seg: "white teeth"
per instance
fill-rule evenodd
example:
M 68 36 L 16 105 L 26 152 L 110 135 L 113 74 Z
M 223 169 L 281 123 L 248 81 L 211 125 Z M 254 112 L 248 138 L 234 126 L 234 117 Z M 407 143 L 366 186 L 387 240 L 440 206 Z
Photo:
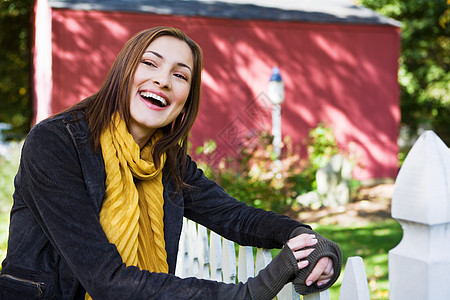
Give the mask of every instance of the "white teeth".
M 142 92 L 139 94 L 143 97 L 148 98 L 152 98 L 159 101 L 165 106 L 167 105 L 167 101 L 162 97 L 156 94 L 149 92 Z

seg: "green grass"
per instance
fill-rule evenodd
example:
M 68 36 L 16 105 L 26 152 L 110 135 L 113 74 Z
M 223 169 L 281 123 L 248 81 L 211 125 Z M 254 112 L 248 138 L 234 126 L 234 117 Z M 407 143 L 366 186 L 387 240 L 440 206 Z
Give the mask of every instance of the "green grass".
M 355 256 L 359 256 L 363 259 L 372 300 L 377 299 L 389 299 L 388 262 L 388 251 L 395 247 L 400 241 L 402 237 L 402 230 L 400 225 L 393 219 L 389 219 L 382 222 L 359 227 L 341 227 L 336 225 L 318 226 L 314 229 L 324 236 L 338 243 L 341 248 L 343 255 L 343 262 L 345 263 L 348 257 Z M 331 299 L 338 299 L 339 291 L 343 277 L 344 268 L 338 281 L 330 290 Z

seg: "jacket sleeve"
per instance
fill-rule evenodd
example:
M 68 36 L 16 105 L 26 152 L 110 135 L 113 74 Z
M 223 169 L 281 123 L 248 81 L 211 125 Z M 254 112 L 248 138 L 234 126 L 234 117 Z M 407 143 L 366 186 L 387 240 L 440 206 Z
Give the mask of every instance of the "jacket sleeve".
M 292 230 L 296 227 L 300 226 L 310 229 L 310 227 L 294 220 L 286 216 L 248 206 L 244 203 L 233 198 L 214 182 L 208 179 L 192 160 L 188 157 L 184 181 L 191 187 L 184 191 L 185 205 L 185 216 L 190 219 L 201 224 L 222 236 L 239 244 L 265 248 L 281 248 L 287 241 Z
M 115 246 L 109 242 L 102 228 L 92 200 L 87 193 L 83 176 L 76 149 L 68 132 L 52 123 L 48 123 L 44 126 L 37 125 L 29 134 L 23 147 L 19 176 L 16 179 L 16 197 L 22 198 L 51 244 L 57 251 L 61 258 L 90 295 L 95 299 L 210 299 L 216 296 L 219 283 L 193 278 L 181 279 L 173 275 L 143 271 L 133 266 L 127 267 L 123 262 Z

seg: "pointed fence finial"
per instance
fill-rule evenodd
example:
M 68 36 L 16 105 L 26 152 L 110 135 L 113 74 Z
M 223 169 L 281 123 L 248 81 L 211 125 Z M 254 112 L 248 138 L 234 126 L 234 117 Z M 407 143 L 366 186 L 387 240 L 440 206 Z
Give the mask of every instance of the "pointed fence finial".
M 389 267 L 390 299 L 394 300 L 398 299 L 419 300 L 450 299 L 450 174 L 450 151 L 434 132 L 426 131 L 418 139 L 405 160 L 397 177 L 392 202 L 392 217 L 398 220 L 403 229 L 403 238 L 397 246 L 389 252 Z

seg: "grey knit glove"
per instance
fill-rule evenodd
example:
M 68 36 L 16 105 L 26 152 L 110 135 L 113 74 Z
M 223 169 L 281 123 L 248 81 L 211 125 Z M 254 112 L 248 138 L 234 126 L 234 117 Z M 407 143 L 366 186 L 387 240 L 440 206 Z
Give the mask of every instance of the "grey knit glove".
M 302 234 L 311 234 L 315 235 L 318 241 L 314 246 L 305 248 L 314 248 L 315 250 L 309 255 L 307 259 L 309 263 L 307 267 L 299 270 L 296 277 L 293 281 L 294 287 L 297 293 L 304 295 L 325 290 L 332 286 L 338 278 L 340 274 L 342 263 L 342 255 L 339 246 L 332 241 L 327 239 L 310 229 L 303 227 L 297 227 L 290 233 L 290 239 Z M 319 260 L 324 257 L 330 257 L 333 262 L 334 275 L 329 282 L 319 287 L 316 282 L 309 286 L 306 285 L 306 278 L 309 276 Z
M 250 278 L 248 279 L 247 283 L 229 284 L 219 283 L 218 295 L 218 299 L 222 300 L 240 299 L 269 300 L 273 299 L 284 286 L 287 283 L 293 280 L 297 276 L 299 269 L 295 258 L 289 247 L 285 245 L 277 256 L 263 269 L 259 273 L 256 277 Z

